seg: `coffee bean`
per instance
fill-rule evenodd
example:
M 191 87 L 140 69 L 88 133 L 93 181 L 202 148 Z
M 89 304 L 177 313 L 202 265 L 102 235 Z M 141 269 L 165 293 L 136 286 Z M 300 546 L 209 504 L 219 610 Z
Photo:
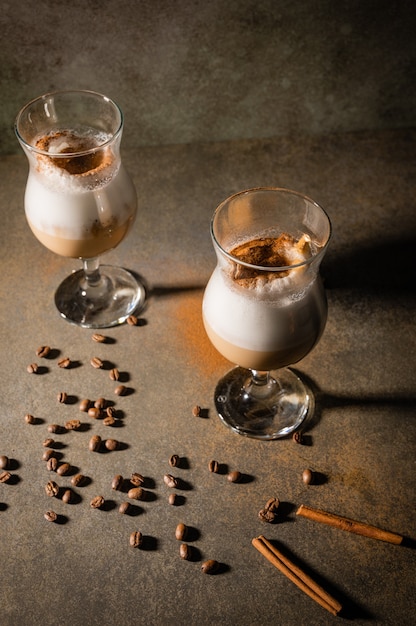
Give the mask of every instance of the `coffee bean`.
M 50 347 L 48 346 L 41 346 L 36 350 L 36 354 L 38 357 L 45 358 L 49 355 L 50 351 Z
M 71 467 L 69 463 L 65 462 L 61 464 L 60 464 L 57 469 L 56 471 L 58 475 L 63 476 L 64 476 L 70 473 L 71 469 Z
M 114 417 L 112 416 L 108 416 L 104 418 L 103 423 L 106 426 L 110 426 L 110 427 L 114 425 L 116 421 Z
M 227 479 L 229 482 L 236 483 L 240 481 L 242 476 L 240 472 L 235 470 L 235 471 L 230 472 L 227 476 Z
M 140 487 L 134 487 L 130 489 L 129 490 L 127 494 L 128 498 L 138 500 L 144 500 L 145 498 L 145 494 L 144 490 Z
M 274 498 L 270 498 L 266 503 L 264 508 L 273 512 L 274 513 L 276 513 L 278 510 L 280 503 L 279 499 L 272 497 Z
M 199 405 L 195 405 L 192 410 L 192 412 L 193 416 L 197 417 L 201 416 L 201 410 L 202 410 L 200 406 Z
M 113 478 L 111 486 L 113 490 L 121 490 L 123 485 L 124 480 L 122 476 L 123 475 L 117 475 Z
M 12 475 L 11 474 L 9 471 L 5 470 L 0 473 L 0 483 L 6 483 L 10 480 Z
M 296 443 L 298 444 L 302 444 L 303 443 L 303 439 L 301 431 L 295 431 L 292 436 L 292 440 Z
M 27 424 L 31 424 L 32 425 L 36 423 L 36 419 L 33 415 L 29 414 L 26 414 L 24 419 Z
M 50 457 L 52 458 L 49 458 L 46 465 L 48 471 L 56 471 L 58 467 L 58 460 L 54 457 Z
M 213 574 L 217 571 L 219 567 L 219 563 L 215 560 L 213 559 L 209 559 L 202 563 L 201 568 L 202 572 L 206 574 Z
M 56 482 L 52 481 L 49 481 L 45 487 L 46 494 L 51 497 L 55 497 L 58 495 L 59 491 L 59 487 Z
M 128 325 L 133 326 L 137 326 L 138 324 L 138 319 L 137 317 L 133 315 L 129 315 L 126 321 Z
M 165 474 L 163 478 L 164 482 L 169 488 L 173 488 L 177 487 L 178 483 L 178 479 L 170 474 Z
M 141 532 L 139 531 L 133 531 L 130 535 L 129 542 L 131 547 L 135 548 L 139 548 L 142 545 L 143 541 L 143 537 Z
M 276 515 L 273 511 L 266 508 L 259 510 L 258 516 L 261 520 L 268 523 L 272 523 L 275 521 Z
M 80 473 L 74 475 L 71 479 L 71 484 L 76 487 L 80 487 L 86 484 L 87 482 L 87 477 Z
M 88 416 L 94 419 L 99 419 L 101 416 L 101 412 L 99 408 L 95 407 L 90 407 L 88 410 Z
M 94 403 L 94 407 L 100 409 L 104 409 L 106 405 L 106 401 L 104 398 L 100 397 Z
M 42 445 L 45 447 L 52 447 L 55 443 L 55 442 L 53 438 L 48 438 L 44 440 Z
M 116 368 L 114 368 L 110 370 L 109 375 L 110 380 L 114 381 L 118 381 L 120 377 L 120 373 L 118 369 Z
M 116 395 L 121 396 L 125 395 L 127 388 L 123 385 L 118 385 L 114 391 L 114 392 Z
M 57 364 L 59 368 L 66 369 L 70 367 L 71 365 L 71 360 L 67 357 L 64 358 L 59 360 Z
M 143 485 L 145 481 L 144 477 L 141 474 L 137 473 L 132 473 L 130 479 L 131 484 L 137 487 L 139 487 Z
M 101 508 L 104 504 L 105 500 L 103 496 L 99 495 L 97 496 L 95 496 L 90 502 L 91 509 L 92 508 Z
M 48 432 L 57 434 L 65 432 L 66 430 L 64 427 L 57 424 L 50 424 L 47 429 L 48 431 Z
M 116 415 L 116 411 L 115 407 L 111 406 L 108 406 L 106 409 L 106 413 L 108 417 L 115 417 Z
M 1 455 L 0 458 L 0 469 L 7 469 L 7 468 L 9 464 L 9 458 L 5 455 Z
M 45 450 L 42 456 L 42 459 L 45 461 L 49 461 L 51 458 L 56 457 L 56 454 L 54 450 L 49 448 Z
M 180 546 L 179 550 L 180 558 L 184 560 L 191 560 L 192 556 L 192 550 L 190 545 L 183 543 Z
M 58 516 L 55 511 L 49 510 L 51 511 L 47 511 L 44 513 L 44 517 L 47 521 L 51 522 L 55 522 L 57 520 Z
M 308 485 L 313 483 L 313 472 L 309 469 L 305 469 L 302 474 L 302 479 L 304 483 Z
M 36 363 L 32 363 L 28 365 L 27 368 L 26 367 L 28 373 L 35 374 L 38 372 L 38 366 Z
M 170 495 L 169 493 L 168 503 L 171 505 L 176 505 L 178 498 L 176 493 L 171 493 Z
M 103 367 L 103 363 L 101 359 L 97 357 L 93 357 L 90 361 L 90 364 L 96 369 L 100 369 Z
M 126 501 L 122 503 L 121 503 L 119 507 L 119 513 L 123 514 L 127 514 L 128 513 L 130 508 L 130 503 Z
M 62 497 L 62 501 L 67 504 L 71 503 L 73 500 L 74 499 L 74 495 L 71 489 L 66 489 L 63 494 Z
M 215 460 L 210 460 L 208 464 L 209 471 L 213 473 L 218 473 L 219 469 L 219 463 Z
M 107 338 L 103 335 L 99 333 L 95 333 L 92 335 L 92 339 L 94 342 L 101 343 L 105 343 L 107 340 Z
M 100 450 L 102 441 L 100 436 L 98 435 L 93 435 L 90 440 L 89 443 L 89 450 L 93 452 L 97 452 Z
M 180 457 L 176 454 L 175 454 L 171 456 L 169 460 L 169 465 L 172 467 L 178 467 L 180 464 Z
M 57 399 L 59 403 L 63 403 L 64 404 L 67 402 L 68 398 L 67 393 L 65 392 L 61 392 L 57 395 Z
M 176 528 L 175 532 L 175 536 L 177 540 L 181 541 L 185 540 L 186 537 L 188 533 L 188 529 L 186 525 L 182 523 L 179 523 Z
M 118 449 L 119 445 L 118 441 L 114 439 L 106 439 L 105 441 L 105 445 L 106 449 L 110 451 L 114 451 Z
M 68 421 L 65 423 L 65 428 L 68 430 L 79 430 L 81 427 L 81 421 L 77 419 L 73 419 Z
M 90 408 L 91 402 L 89 399 L 83 399 L 80 403 L 79 407 L 80 411 L 84 412 L 88 412 L 89 408 Z

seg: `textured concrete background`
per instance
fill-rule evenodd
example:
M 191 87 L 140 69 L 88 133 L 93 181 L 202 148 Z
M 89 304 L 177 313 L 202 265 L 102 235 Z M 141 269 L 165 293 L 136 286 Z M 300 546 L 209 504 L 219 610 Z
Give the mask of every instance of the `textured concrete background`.
M 297 134 L 413 126 L 416 121 L 416 4 L 411 0 L 339 0 L 106 0 L 73 0 L 69 2 L 46 0 L 10 2 L 3 0 L 0 4 L 1 52 L 0 77 L 0 152 L 4 154 L 18 151 L 11 126 L 18 109 L 28 100 L 50 90 L 66 88 L 86 88 L 100 91 L 117 100 L 125 112 L 127 121 L 125 146 L 185 143 Z

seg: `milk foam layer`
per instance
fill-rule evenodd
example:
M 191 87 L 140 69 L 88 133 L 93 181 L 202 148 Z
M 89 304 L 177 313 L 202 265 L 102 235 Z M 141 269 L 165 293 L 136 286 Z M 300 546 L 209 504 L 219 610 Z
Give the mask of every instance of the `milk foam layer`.
M 62 159 L 51 158 L 44 154 L 37 156 L 36 167 L 31 167 L 27 183 L 25 197 L 25 209 L 28 222 L 37 238 L 47 247 L 53 251 L 64 256 L 88 258 L 99 255 L 117 245 L 125 235 L 134 218 L 136 209 L 136 193 L 131 180 L 120 161 L 112 153 L 109 147 L 100 150 L 98 156 L 94 153 L 79 163 L 70 158 L 70 166 L 64 153 L 73 150 L 63 138 L 60 143 L 52 142 L 52 148 L 55 152 L 58 144 L 62 150 Z M 101 145 L 105 137 L 100 136 L 95 139 Z M 85 163 L 92 165 L 92 169 L 85 169 Z M 87 146 L 91 147 L 91 137 Z
M 303 267 L 291 270 L 284 276 L 270 280 L 256 280 L 239 282 L 232 278 L 233 272 L 228 265 L 218 263 L 206 287 L 203 304 L 203 316 L 208 335 L 215 346 L 227 359 L 244 367 L 255 369 L 273 369 L 291 364 L 301 359 L 310 351 L 321 335 L 326 321 L 326 301 L 319 276 Z

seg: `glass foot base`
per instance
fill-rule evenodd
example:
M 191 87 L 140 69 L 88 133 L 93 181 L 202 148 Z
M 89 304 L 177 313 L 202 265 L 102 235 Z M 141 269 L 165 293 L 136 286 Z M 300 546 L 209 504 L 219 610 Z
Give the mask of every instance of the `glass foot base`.
M 270 373 L 269 383 L 263 387 L 252 385 L 251 371 L 237 367 L 227 373 L 218 383 L 215 392 L 215 405 L 219 416 L 225 425 L 241 435 L 258 439 L 269 440 L 285 437 L 297 429 L 307 417 L 312 415 L 314 408 L 314 398 L 312 393 L 303 381 L 291 370 L 286 368 Z
M 144 285 L 129 272 L 122 268 L 102 264 L 100 268 L 100 279 L 98 283 L 92 286 L 86 284 L 84 271 L 80 270 L 73 273 L 64 280 L 58 288 L 55 294 L 55 304 L 62 317 L 72 323 L 85 328 L 103 328 L 115 326 L 124 322 L 130 314 L 139 312 L 143 308 L 146 297 L 146 290 Z

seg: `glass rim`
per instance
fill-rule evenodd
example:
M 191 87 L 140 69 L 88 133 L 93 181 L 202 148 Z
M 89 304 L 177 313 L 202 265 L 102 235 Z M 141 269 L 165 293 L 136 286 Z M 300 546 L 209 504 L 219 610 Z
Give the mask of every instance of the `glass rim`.
M 280 187 L 264 186 L 266 187 L 255 187 L 237 192 L 231 195 L 221 202 L 216 208 L 211 219 L 210 226 L 211 236 L 215 246 L 220 250 L 220 252 L 232 262 L 245 267 L 263 272 L 285 272 L 310 265 L 325 254 L 327 248 L 332 235 L 332 226 L 331 221 L 325 209 L 318 203 L 306 195 L 288 188 Z M 214 223 L 219 213 L 225 204 L 240 196 L 247 194 L 253 193 L 261 191 L 284 192 L 293 196 L 296 196 L 305 200 L 320 210 L 325 217 L 328 223 L 328 235 L 324 244 L 320 247 L 318 252 L 310 257 L 299 263 L 286 266 L 268 266 L 252 264 L 248 262 L 244 261 L 228 252 L 219 242 L 214 231 Z
M 37 154 L 51 158 L 72 158 L 92 154 L 114 142 L 121 132 L 123 128 L 124 120 L 124 116 L 122 110 L 115 101 L 101 93 L 91 90 L 71 89 L 59 90 L 48 92 L 34 98 L 28 102 L 19 110 L 14 123 L 15 134 L 22 145 L 28 150 Z M 24 113 L 34 104 L 38 102 L 45 101 L 49 98 L 59 95 L 71 95 L 77 94 L 86 95 L 97 97 L 113 106 L 120 116 L 120 121 L 116 130 L 112 133 L 110 138 L 104 141 L 95 147 L 84 150 L 73 152 L 58 153 L 40 149 L 28 142 L 22 135 L 19 130 L 19 123 Z

